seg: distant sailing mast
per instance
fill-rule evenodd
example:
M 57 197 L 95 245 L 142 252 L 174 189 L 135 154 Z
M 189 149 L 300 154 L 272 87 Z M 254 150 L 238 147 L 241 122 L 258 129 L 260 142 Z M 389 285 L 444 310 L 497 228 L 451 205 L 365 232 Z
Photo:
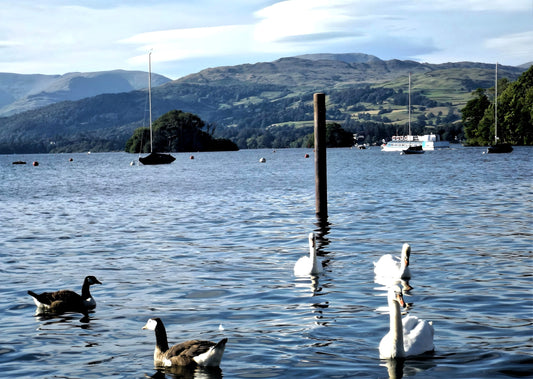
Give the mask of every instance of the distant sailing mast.
M 175 159 L 172 155 L 168 154 L 153 152 L 152 112 L 151 89 L 151 50 L 149 56 L 149 70 L 148 83 L 149 105 L 149 119 L 150 141 L 150 154 L 145 157 L 140 157 L 139 160 L 142 164 L 147 165 L 151 165 L 168 164 L 172 163 Z
M 495 89 L 494 110 L 494 114 L 495 136 L 494 145 L 489 147 L 487 150 L 487 153 L 509 153 L 513 151 L 513 147 L 509 144 L 503 143 L 499 144 L 497 139 L 499 139 L 497 130 L 498 128 L 497 105 L 498 105 L 498 64 L 496 61 L 495 74 Z
M 496 144 L 498 143 L 497 128 L 498 119 L 497 115 L 498 95 L 498 64 L 496 61 L 495 72 L 495 93 L 494 106 L 495 112 L 494 116 L 495 120 L 495 139 L 494 143 Z
M 151 54 L 152 52 L 150 50 L 149 55 L 149 71 L 148 82 L 149 108 L 149 120 L 150 140 L 150 153 L 154 152 L 153 151 L 153 142 L 152 121 L 152 109 L 151 88 Z
M 408 95 L 408 124 L 409 130 L 408 135 L 411 136 L 411 74 L 409 71 L 409 76 Z

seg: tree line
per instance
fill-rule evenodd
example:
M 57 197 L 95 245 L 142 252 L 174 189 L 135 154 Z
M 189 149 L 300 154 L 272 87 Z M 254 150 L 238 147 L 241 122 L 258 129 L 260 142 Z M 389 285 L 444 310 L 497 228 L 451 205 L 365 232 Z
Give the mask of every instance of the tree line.
M 493 144 L 495 137 L 495 117 L 497 113 L 497 134 L 500 141 L 516 145 L 533 145 L 533 65 L 515 81 L 511 82 L 504 78 L 498 80 L 498 94 L 496 98 L 494 87 L 487 89 L 479 88 L 473 92 L 474 98 L 470 100 L 462 110 L 462 119 L 467 145 L 476 146 Z M 497 112 L 494 111 L 497 106 Z
M 178 110 L 172 110 L 158 118 L 152 125 L 152 148 L 150 145 L 150 129 L 146 127 L 137 128 L 130 139 L 126 143 L 125 151 L 131 153 L 148 153 L 152 150 L 158 152 L 184 152 L 207 151 L 225 151 L 238 150 L 237 145 L 231 141 L 226 139 L 214 138 L 210 132 L 211 126 L 207 124 L 196 115 Z M 208 127 L 204 132 L 204 127 Z

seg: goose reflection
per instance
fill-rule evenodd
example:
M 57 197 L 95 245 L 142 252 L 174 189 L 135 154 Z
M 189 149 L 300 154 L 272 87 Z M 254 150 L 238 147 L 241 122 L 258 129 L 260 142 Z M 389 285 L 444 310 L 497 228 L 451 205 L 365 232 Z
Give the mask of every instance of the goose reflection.
M 182 366 L 178 367 L 170 367 L 163 369 L 158 369 L 153 375 L 149 375 L 145 374 L 145 378 L 162 379 L 170 378 L 175 379 L 220 379 L 223 377 L 222 370 L 218 367 L 193 367 Z
M 70 321 L 78 319 L 75 313 L 55 314 L 49 314 L 38 314 L 34 315 L 35 320 L 41 323 L 37 330 L 45 330 L 48 326 L 56 324 L 59 325 L 71 325 L 83 329 L 87 329 L 91 326 L 89 325 L 90 320 L 89 316 L 84 316 L 78 321 L 82 324 L 70 324 L 69 320 Z

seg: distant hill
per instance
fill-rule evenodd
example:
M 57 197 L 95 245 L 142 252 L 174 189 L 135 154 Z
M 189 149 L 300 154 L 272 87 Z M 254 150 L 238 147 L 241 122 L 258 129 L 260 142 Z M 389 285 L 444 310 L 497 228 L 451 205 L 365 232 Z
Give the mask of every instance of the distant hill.
M 76 72 L 63 75 L 31 75 L 0 73 L 0 116 L 7 116 L 41 107 L 62 101 L 73 101 L 106 93 L 113 93 L 128 92 L 148 87 L 148 72 L 116 70 L 100 72 L 82 73 Z M 157 74 L 152 74 L 152 81 L 154 86 L 160 85 L 172 81 L 168 78 Z
M 371 63 L 381 61 L 378 57 L 371 55 L 360 53 L 348 53 L 340 54 L 324 53 L 319 54 L 308 54 L 296 56 L 295 58 L 305 59 L 312 60 L 331 60 L 340 61 L 348 63 Z
M 349 63 L 338 58 L 342 55 L 332 55 L 333 59 L 326 58 L 330 55 L 312 55 L 310 59 L 298 57 L 281 58 L 275 61 L 224 67 L 209 68 L 198 73 L 189 75 L 178 80 L 179 83 L 204 84 L 209 82 L 226 83 L 241 83 L 275 85 L 288 87 L 297 86 L 293 91 L 311 88 L 325 90 L 356 84 L 373 84 L 397 78 L 404 75 L 411 71 L 424 72 L 433 70 L 432 66 L 409 61 L 392 60 L 384 61 L 377 58 L 362 62 Z M 349 53 L 346 57 L 355 55 Z M 320 56 L 325 59 L 319 59 Z
M 440 131 L 440 125 L 453 123 L 460 119 L 459 109 L 471 98 L 471 92 L 478 88 L 491 88 L 494 84 L 494 64 L 463 62 L 440 64 L 417 63 L 413 61 L 385 60 L 363 54 L 318 54 L 318 55 L 283 58 L 270 62 L 211 68 L 153 88 L 153 119 L 173 109 L 195 114 L 208 124 L 209 131 L 216 137 L 232 139 L 241 148 L 266 147 L 288 147 L 308 133 L 313 121 L 313 92 L 327 93 L 327 119 L 341 123 L 348 130 L 363 135 L 366 139 L 374 142 L 392 134 L 407 122 L 407 74 L 412 73 L 413 110 L 414 125 L 421 130 Z M 8 117 L 0 120 L 0 153 L 25 152 L 96 151 L 123 150 L 126 142 L 136 128 L 147 124 L 146 103 L 146 91 L 138 91 L 104 94 L 75 101 L 64 101 Z M 499 66 L 499 76 L 513 82 L 526 68 Z M 447 138 L 458 138 L 458 131 L 454 130 Z

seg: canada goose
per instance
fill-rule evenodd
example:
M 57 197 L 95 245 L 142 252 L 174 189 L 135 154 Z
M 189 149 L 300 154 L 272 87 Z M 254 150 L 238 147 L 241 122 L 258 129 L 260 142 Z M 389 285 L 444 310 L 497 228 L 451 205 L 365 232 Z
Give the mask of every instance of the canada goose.
M 40 314 L 49 312 L 58 314 L 68 312 L 74 312 L 81 313 L 87 316 L 89 310 L 96 308 L 96 303 L 89 290 L 90 286 L 96 284 L 103 284 L 94 276 L 86 276 L 83 282 L 81 296 L 73 291 L 69 290 L 61 290 L 54 292 L 46 292 L 38 294 L 32 291 L 27 291 L 30 296 L 32 297 L 37 308 L 36 314 Z
M 215 367 L 219 367 L 225 348 L 227 338 L 222 339 L 218 343 L 202 340 L 191 340 L 177 344 L 169 348 L 166 331 L 163 323 L 160 318 L 150 318 L 142 329 L 146 329 L 155 331 L 156 339 L 156 346 L 154 352 L 154 365 L 159 366 L 171 367 L 174 366 L 194 366 Z

